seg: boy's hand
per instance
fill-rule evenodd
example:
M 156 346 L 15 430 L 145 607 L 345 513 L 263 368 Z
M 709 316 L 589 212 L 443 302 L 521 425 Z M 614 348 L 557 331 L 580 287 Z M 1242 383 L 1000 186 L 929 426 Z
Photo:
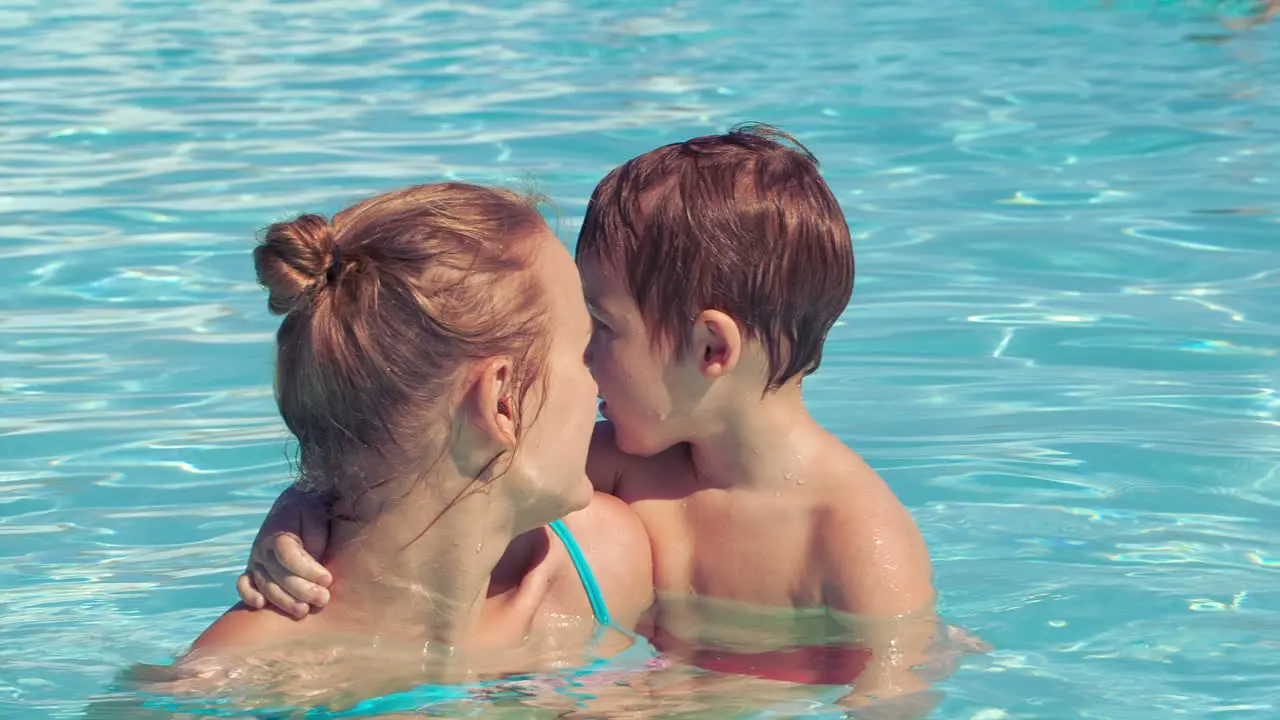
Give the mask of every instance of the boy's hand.
M 290 487 L 281 495 L 268 514 L 255 539 L 246 570 L 237 581 L 238 594 L 247 606 L 257 609 L 264 608 L 268 603 L 296 619 L 304 618 L 312 609 L 324 607 L 330 599 L 328 588 L 332 583 L 332 575 L 314 558 L 323 556 L 329 536 L 328 515 L 321 503 L 312 497 Z

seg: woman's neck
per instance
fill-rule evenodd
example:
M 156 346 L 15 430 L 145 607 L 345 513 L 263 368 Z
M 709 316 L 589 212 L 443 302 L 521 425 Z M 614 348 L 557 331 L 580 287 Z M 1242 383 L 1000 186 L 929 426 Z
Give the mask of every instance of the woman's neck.
M 489 590 L 491 575 L 516 535 L 511 515 L 493 507 L 494 498 L 480 490 L 448 502 L 421 486 L 431 487 L 428 479 L 407 495 L 387 503 L 387 508 L 366 523 L 335 519 L 325 562 L 334 579 L 330 603 L 317 618 L 339 630 L 454 646 L 463 644 L 476 625 Z

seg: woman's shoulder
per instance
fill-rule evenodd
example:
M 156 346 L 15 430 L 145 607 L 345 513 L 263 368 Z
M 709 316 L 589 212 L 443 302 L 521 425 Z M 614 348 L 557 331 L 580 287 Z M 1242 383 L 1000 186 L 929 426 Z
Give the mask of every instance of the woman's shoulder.
M 262 643 L 265 638 L 271 637 L 282 630 L 295 625 L 296 621 L 271 607 L 261 610 L 255 610 L 242 603 L 237 603 L 214 622 L 193 642 L 187 653 L 189 657 L 232 653 Z
M 653 570 L 651 548 L 645 527 L 637 515 L 626 503 L 611 495 L 597 492 L 587 507 L 565 517 L 564 522 L 579 546 L 599 585 L 611 615 L 616 623 L 630 630 L 653 603 Z

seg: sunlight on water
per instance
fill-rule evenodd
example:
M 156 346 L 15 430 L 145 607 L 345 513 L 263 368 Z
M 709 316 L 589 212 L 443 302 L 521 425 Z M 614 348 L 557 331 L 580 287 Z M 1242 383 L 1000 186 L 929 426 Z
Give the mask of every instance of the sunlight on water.
M 995 645 L 991 654 L 956 657 L 934 717 L 955 720 L 1192 717 L 1273 718 L 1280 714 L 1280 247 L 1280 173 L 1280 26 L 1247 22 L 1254 3 L 1149 1 L 780 3 L 570 1 L 418 2 L 93 0 L 79 4 L 19 0 L 0 7 L 5 112 L 0 119 L 0 256 L 8 282 L 0 310 L 0 716 L 74 718 L 135 663 L 166 663 L 235 598 L 233 585 L 259 521 L 291 472 L 271 392 L 271 319 L 248 257 L 256 230 L 301 209 L 330 212 L 359 197 L 402 184 L 450 178 L 536 187 L 555 199 L 560 237 L 571 243 L 593 184 L 614 165 L 653 146 L 755 119 L 791 129 L 816 153 L 853 226 L 858 255 L 857 293 L 807 388 L 817 417 L 877 467 L 914 513 L 931 546 L 945 618 Z M 653 667 L 644 659 L 454 690 L 421 689 L 356 708 L 367 716 L 435 709 L 458 716 L 527 716 L 840 717 L 842 689 Z

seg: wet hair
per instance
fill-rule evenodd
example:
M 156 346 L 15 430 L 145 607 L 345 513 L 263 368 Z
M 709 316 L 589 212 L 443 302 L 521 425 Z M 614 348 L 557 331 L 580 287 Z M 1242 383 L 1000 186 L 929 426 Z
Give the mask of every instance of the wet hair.
M 805 376 L 818 369 L 826 336 L 848 304 L 853 290 L 854 258 L 849 228 L 838 202 L 820 174 L 817 159 L 788 134 L 771 126 L 755 124 L 658 148 L 622 164 L 600 182 L 591 197 L 576 248 L 578 263 L 591 259 L 622 275 L 644 318 L 652 340 L 673 348 L 678 358 L 688 350 L 692 321 L 702 310 L 715 309 L 734 317 L 747 336 L 760 340 L 770 359 L 766 390 L 777 389 L 796 376 Z
M 356 497 L 389 479 L 423 471 L 445 453 L 447 418 L 442 414 L 462 368 L 474 361 L 505 355 L 514 359 L 512 403 L 520 407 L 543 366 L 547 344 L 546 299 L 530 268 L 537 250 L 533 239 L 544 222 L 534 204 L 511 192 L 461 183 L 445 183 L 410 187 L 368 199 L 337 214 L 332 221 L 311 213 L 269 226 L 254 253 L 258 281 L 269 291 L 268 309 L 284 317 L 277 335 L 276 398 L 283 420 L 299 444 L 299 486 L 334 499 Z

